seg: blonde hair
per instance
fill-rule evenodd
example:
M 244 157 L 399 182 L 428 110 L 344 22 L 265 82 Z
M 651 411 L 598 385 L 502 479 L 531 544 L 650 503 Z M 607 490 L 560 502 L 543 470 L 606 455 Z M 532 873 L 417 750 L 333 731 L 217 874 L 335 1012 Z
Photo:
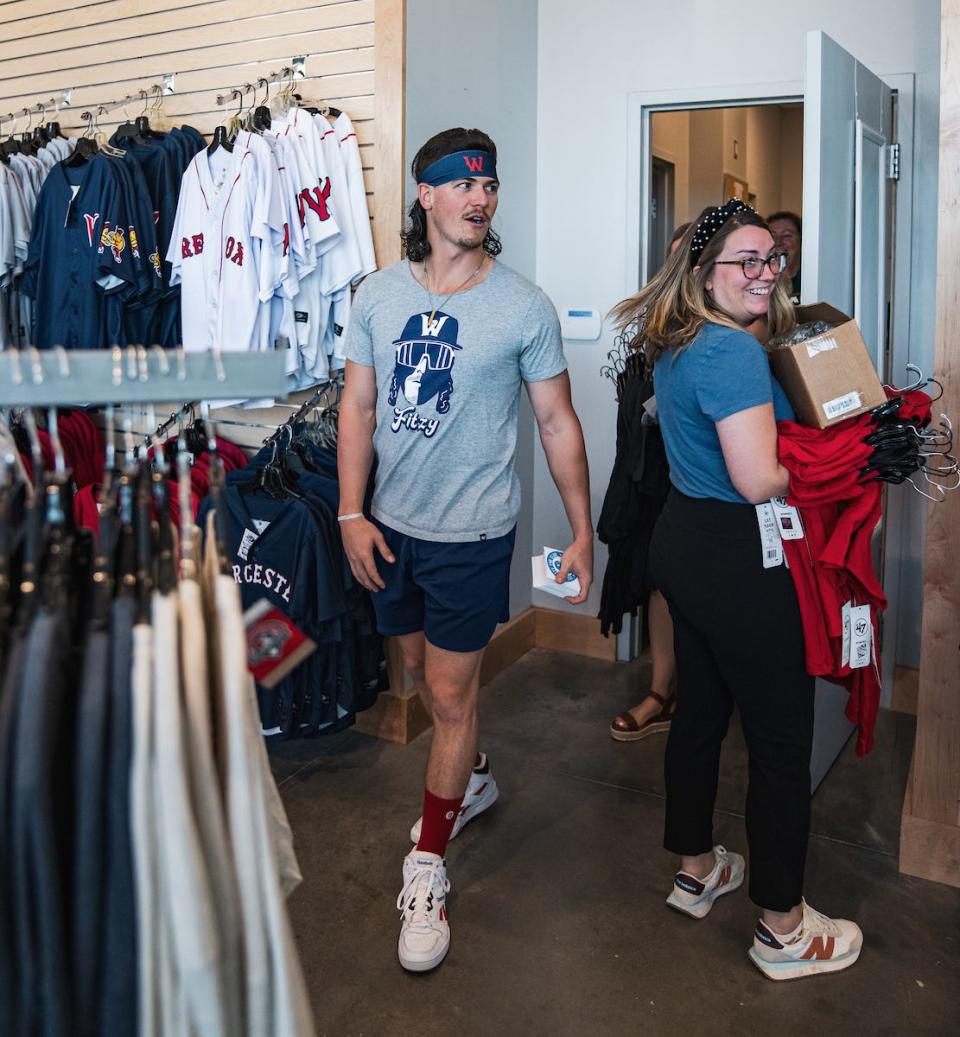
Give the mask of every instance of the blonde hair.
M 677 249 L 668 257 L 660 271 L 634 295 L 620 302 L 611 312 L 620 331 L 636 324 L 636 332 L 630 344 L 632 348 L 644 348 L 649 363 L 653 363 L 668 349 L 681 350 L 691 344 L 706 323 L 710 322 L 741 330 L 742 326 L 716 304 L 705 284 L 729 236 L 741 227 L 753 226 L 768 230 L 767 224 L 754 211 L 742 211 L 730 216 L 703 249 L 696 266 L 691 269 L 691 243 L 699 224 L 713 210 L 708 207 L 686 230 Z M 768 322 L 770 337 L 789 333 L 797 322 L 784 280 L 777 278 L 769 297 Z

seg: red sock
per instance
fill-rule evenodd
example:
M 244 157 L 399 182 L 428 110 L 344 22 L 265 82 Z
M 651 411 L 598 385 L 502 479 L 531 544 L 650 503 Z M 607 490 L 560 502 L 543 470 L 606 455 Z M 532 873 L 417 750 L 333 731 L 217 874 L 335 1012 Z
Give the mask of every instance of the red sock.
M 421 832 L 417 849 L 443 856 L 462 803 L 463 797 L 455 799 L 444 799 L 436 796 L 425 788 Z

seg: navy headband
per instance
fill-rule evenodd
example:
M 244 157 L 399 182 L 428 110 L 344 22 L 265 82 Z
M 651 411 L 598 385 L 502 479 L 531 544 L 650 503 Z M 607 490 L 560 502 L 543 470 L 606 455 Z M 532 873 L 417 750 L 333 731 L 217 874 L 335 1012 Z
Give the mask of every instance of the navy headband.
M 497 180 L 496 163 L 492 154 L 484 150 L 463 150 L 445 156 L 428 165 L 418 178 L 418 182 L 436 187 L 449 182 L 467 177 L 490 177 Z
M 726 204 L 720 207 L 713 208 L 698 224 L 691 243 L 690 260 L 691 269 L 696 266 L 699 259 L 706 246 L 728 219 L 735 214 L 742 212 L 757 212 L 752 207 L 736 198 L 731 198 Z

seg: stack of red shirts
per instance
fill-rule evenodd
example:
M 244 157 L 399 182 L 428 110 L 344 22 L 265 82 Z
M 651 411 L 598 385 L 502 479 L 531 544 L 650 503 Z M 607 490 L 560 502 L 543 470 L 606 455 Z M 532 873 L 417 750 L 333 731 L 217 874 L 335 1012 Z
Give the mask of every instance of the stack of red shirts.
M 76 525 L 92 530 L 95 536 L 99 536 L 99 503 L 102 499 L 102 487 L 99 481 L 80 488 L 74 498 L 74 518 Z M 205 451 L 195 456 L 190 471 L 192 518 L 196 520 L 201 500 L 210 492 L 210 454 Z M 219 455 L 225 471 L 239 470 L 247 465 L 248 459 L 242 448 L 226 440 L 218 438 L 217 443 Z M 171 523 L 178 529 L 180 522 L 180 504 L 178 484 L 174 468 L 172 465 L 168 487 L 168 497 Z
M 862 756 L 871 750 L 881 688 L 876 632 L 880 613 L 888 604 L 873 565 L 871 538 L 881 516 L 882 483 L 874 480 L 865 481 L 861 471 L 875 449 L 864 440 L 876 427 L 869 415 L 859 415 L 823 431 L 788 422 L 778 422 L 778 458 L 791 475 L 788 503 L 799 509 L 805 538 L 782 542 L 797 593 L 803 622 L 808 672 L 846 687 L 850 694 L 845 715 L 858 727 L 857 754 Z M 873 629 L 873 654 L 869 666 L 853 669 L 843 663 L 843 606 L 847 603 L 869 605 Z M 929 418 L 931 399 L 923 393 L 908 393 L 899 411 L 900 418 L 921 425 Z
M 102 434 L 85 411 L 73 411 L 58 414 L 57 425 L 66 466 L 72 473 L 74 483 L 78 489 L 102 481 L 104 466 L 104 444 Z M 55 471 L 55 456 L 50 433 L 41 429 L 38 433 L 44 470 L 50 472 Z M 32 457 L 28 451 L 21 455 L 28 477 L 33 478 Z

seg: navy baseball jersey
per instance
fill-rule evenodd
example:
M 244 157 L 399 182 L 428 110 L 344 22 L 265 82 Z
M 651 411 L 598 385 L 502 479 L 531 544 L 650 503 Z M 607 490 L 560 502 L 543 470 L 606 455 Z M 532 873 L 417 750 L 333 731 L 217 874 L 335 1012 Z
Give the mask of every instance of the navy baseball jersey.
M 33 343 L 42 349 L 60 345 L 70 348 L 107 348 L 124 341 L 121 308 L 116 304 L 136 293 L 138 279 L 129 241 L 130 218 L 125 206 L 123 186 L 107 158 L 96 154 L 76 168 L 57 163 L 43 184 L 38 200 L 23 279 L 23 292 L 36 303 Z

